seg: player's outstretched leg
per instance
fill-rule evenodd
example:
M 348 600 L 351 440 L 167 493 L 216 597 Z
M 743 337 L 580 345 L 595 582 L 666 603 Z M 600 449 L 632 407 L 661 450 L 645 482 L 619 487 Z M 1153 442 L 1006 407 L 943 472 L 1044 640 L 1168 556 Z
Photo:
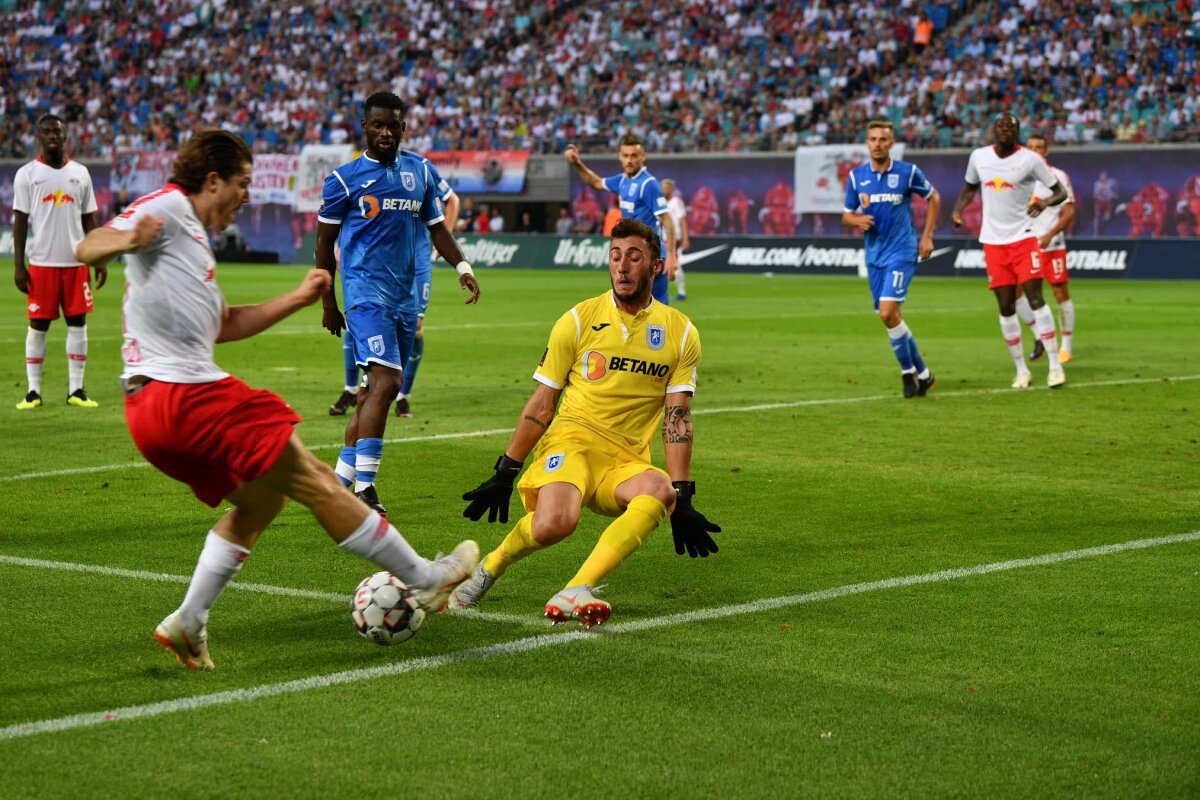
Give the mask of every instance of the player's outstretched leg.
M 512 564 L 543 548 L 532 536 L 534 513 L 526 513 L 514 526 L 499 546 L 481 560 L 469 580 L 459 585 L 450 597 L 449 607 L 459 609 L 475 608 L 486 593 Z
M 367 559 L 396 576 L 412 589 L 419 604 L 428 611 L 444 611 L 450 593 L 458 584 L 469 578 L 479 559 L 479 546 L 469 539 L 462 542 L 449 554 L 430 560 L 421 556 L 391 524 L 345 490 L 328 467 L 302 445 L 297 435 L 293 434 L 285 449 L 271 470 L 258 481 L 304 505 L 341 548 Z

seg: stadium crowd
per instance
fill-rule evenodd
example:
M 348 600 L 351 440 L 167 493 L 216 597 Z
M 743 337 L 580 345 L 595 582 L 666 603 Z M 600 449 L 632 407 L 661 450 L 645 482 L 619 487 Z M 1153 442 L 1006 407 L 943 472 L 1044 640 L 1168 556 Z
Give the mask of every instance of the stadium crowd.
M 1099 0 L 935 0 L 929 3 L 713 0 L 650 4 L 629 0 L 469 0 L 447 4 L 361 5 L 352 11 L 311 0 L 279 4 L 217 0 L 78 0 L 62 3 L 35 3 L 0 12 L 0 56 L 1 156 L 22 157 L 32 151 L 36 116 L 51 110 L 70 120 L 78 156 L 109 156 L 114 149 L 175 149 L 194 128 L 216 125 L 240 132 L 257 152 L 295 152 L 306 143 L 355 140 L 357 115 L 368 89 L 388 87 L 412 102 L 408 143 L 418 151 L 513 148 L 557 152 L 571 141 L 606 151 L 626 129 L 642 134 L 650 151 L 787 150 L 799 145 L 859 140 L 866 120 L 881 115 L 895 122 L 901 139 L 918 146 L 974 145 L 986 140 L 989 117 L 999 108 L 1017 108 L 1034 127 L 1052 132 L 1059 144 L 1199 140 L 1196 46 L 1200 17 L 1190 0 L 1133 4 Z

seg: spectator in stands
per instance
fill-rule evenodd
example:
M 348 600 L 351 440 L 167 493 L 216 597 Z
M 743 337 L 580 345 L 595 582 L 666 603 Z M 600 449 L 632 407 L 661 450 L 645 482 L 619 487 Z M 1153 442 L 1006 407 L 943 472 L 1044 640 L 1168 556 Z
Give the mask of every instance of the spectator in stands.
M 488 225 L 488 232 L 493 233 L 499 233 L 503 232 L 505 225 L 505 220 L 502 214 L 497 211 L 492 214 L 489 218 Z
M 464 196 L 462 200 L 462 206 L 459 212 L 459 217 L 455 224 L 455 232 L 473 232 L 477 213 L 474 207 L 474 200 L 469 196 Z
M 605 237 L 610 236 L 612 230 L 620 220 L 622 216 L 619 204 L 619 197 L 614 194 L 611 198 L 609 207 L 605 215 L 603 224 L 602 233 Z
M 562 205 L 559 209 L 559 214 L 555 222 L 555 231 L 558 236 L 565 236 L 571 234 L 574 226 L 574 221 L 572 220 L 568 206 Z
M 924 9 L 919 14 L 913 26 L 912 42 L 915 50 L 919 56 L 931 43 L 934 31 L 934 24 Z
M 473 230 L 475 233 L 486 234 L 490 232 L 490 224 L 491 218 L 489 212 L 489 208 L 487 204 L 481 204 L 479 211 L 475 219 Z
M 530 210 L 521 210 L 519 221 L 516 229 L 518 233 L 536 233 L 541 232 L 539 228 L 534 222 Z

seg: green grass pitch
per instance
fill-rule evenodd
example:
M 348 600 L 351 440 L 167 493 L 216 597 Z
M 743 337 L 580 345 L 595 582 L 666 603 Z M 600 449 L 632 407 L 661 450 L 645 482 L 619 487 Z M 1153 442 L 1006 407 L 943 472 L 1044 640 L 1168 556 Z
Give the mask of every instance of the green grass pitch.
M 1200 348 L 1197 343 L 1200 282 L 1075 281 L 1078 339 L 1065 390 L 1045 390 L 1045 361 L 1034 365 L 1035 389 L 1009 391 L 1012 369 L 983 280 L 917 278 L 905 315 L 939 381 L 928 398 L 903 401 L 898 371 L 861 279 L 690 274 L 685 310 L 702 331 L 704 354 L 695 406 L 697 507 L 723 526 L 720 554 L 703 561 L 677 557 L 663 529 L 611 576 L 606 593 L 615 610 L 607 630 L 584 633 L 542 626 L 540 607 L 576 570 L 604 524 L 587 513 L 574 537 L 511 568 L 484 605 L 496 617 L 434 616 L 411 642 L 383 649 L 355 636 L 342 599 L 374 567 L 336 549 L 302 508 L 290 505 L 263 537 L 238 581 L 312 593 L 308 597 L 229 589 L 208 625 L 216 672 L 190 674 L 151 641 L 152 627 L 180 601 L 203 537 L 217 515 L 142 461 L 126 434 L 118 385 L 122 275 L 116 270 L 91 319 L 87 387 L 99 410 L 68 408 L 62 321 L 49 334 L 43 409 L 21 413 L 25 321 L 21 297 L 6 279 L 0 321 L 0 771 L 0 797 L 492 797 L 517 798 L 1198 797 L 1200 789 L 1200 540 L 1183 537 L 1141 548 L 1075 551 L 1200 531 Z M 464 521 L 459 495 L 487 476 L 534 384 L 530 378 L 554 319 L 573 304 L 608 287 L 603 272 L 481 271 L 482 303 L 466 307 L 449 271 L 437 270 L 413 419 L 390 418 L 379 490 L 395 524 L 427 555 L 471 536 L 490 550 L 508 528 Z M 341 388 L 341 352 L 311 307 L 254 340 L 218 346 L 217 363 L 254 385 L 275 389 L 306 417 L 299 435 L 332 464 L 344 422 L 325 413 Z M 218 276 L 230 303 L 255 302 L 296 285 L 302 268 L 222 265 Z M 991 572 L 974 567 L 1072 552 Z

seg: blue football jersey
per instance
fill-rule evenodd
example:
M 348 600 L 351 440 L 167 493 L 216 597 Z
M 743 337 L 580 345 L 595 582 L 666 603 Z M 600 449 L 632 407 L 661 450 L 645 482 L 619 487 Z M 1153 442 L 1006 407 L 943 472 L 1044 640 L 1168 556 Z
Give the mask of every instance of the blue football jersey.
M 317 218 L 322 222 L 341 225 L 339 239 L 344 308 L 367 304 L 376 304 L 403 312 L 418 313 L 421 305 L 414 286 L 418 251 L 430 248 L 427 227 L 441 221 L 444 215 L 436 194 L 437 188 L 428 165 L 421 157 L 402 151 L 391 165 L 382 163 L 364 155 L 334 170 L 325 182 L 322 205 Z
M 932 186 L 917 166 L 911 163 L 893 160 L 888 168 L 881 172 L 874 171 L 870 162 L 858 166 L 849 173 L 844 211 L 851 213 L 862 213 L 872 215 L 874 221 L 873 228 L 864 234 L 867 266 L 882 267 L 898 263 L 916 263 L 918 238 L 913 225 L 911 210 L 911 198 L 913 193 L 927 199 L 933 191 Z
M 657 231 L 662 243 L 660 256 L 665 258 L 666 242 L 659 217 L 668 213 L 667 203 L 658 180 L 644 167 L 632 178 L 626 177 L 623 173 L 605 178 L 602 182 L 607 190 L 618 194 L 622 217 L 636 219 Z

